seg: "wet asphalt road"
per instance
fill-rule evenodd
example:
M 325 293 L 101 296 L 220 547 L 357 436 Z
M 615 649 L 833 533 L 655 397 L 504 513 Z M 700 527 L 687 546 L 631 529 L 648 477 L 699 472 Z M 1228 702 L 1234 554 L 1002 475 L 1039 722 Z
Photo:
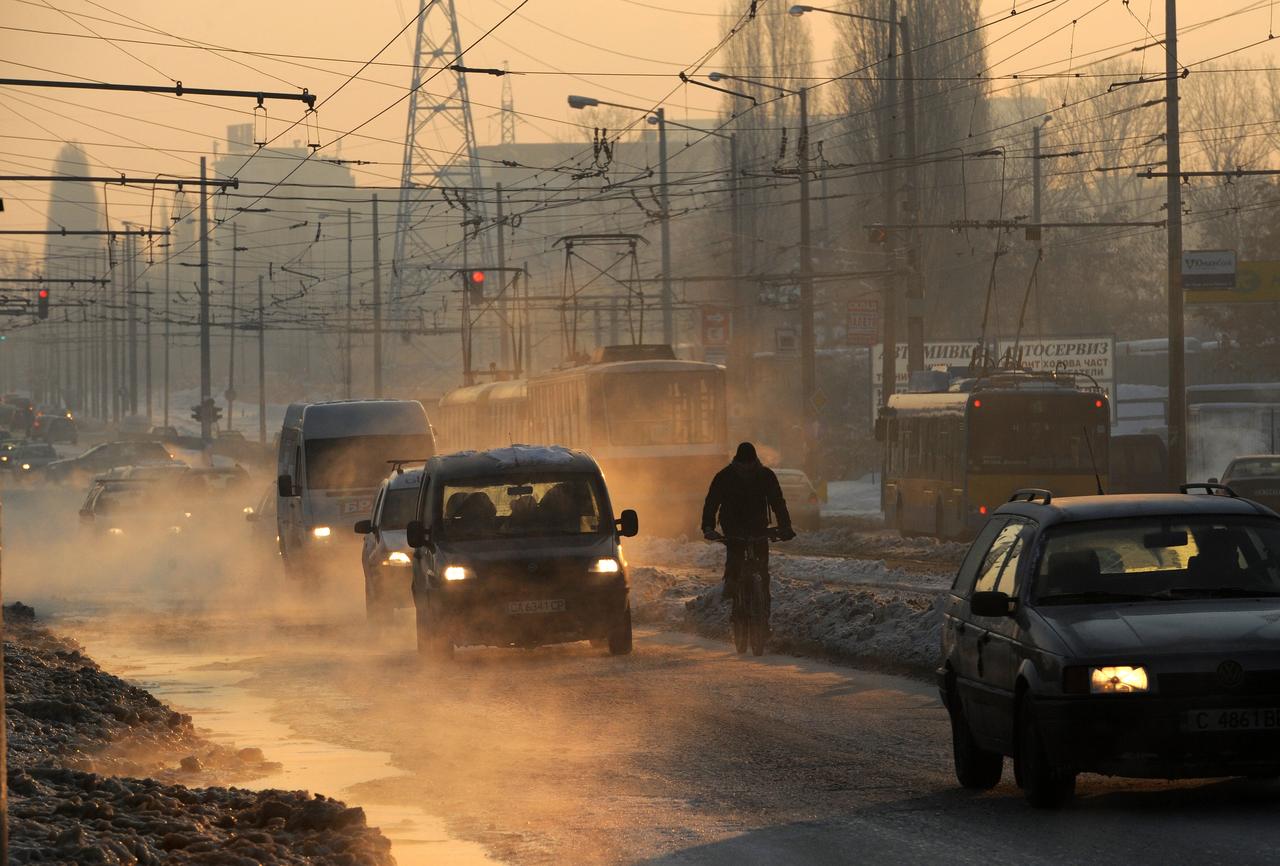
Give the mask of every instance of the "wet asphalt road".
M 351 803 L 413 803 L 445 819 L 453 833 L 483 843 L 497 858 L 513 863 L 801 864 L 866 862 L 1061 863 L 1272 863 L 1280 850 L 1280 784 L 1245 781 L 1158 783 L 1083 777 L 1075 805 L 1056 814 L 1030 810 L 1013 785 L 1011 767 L 997 790 L 978 796 L 959 790 L 951 773 L 948 723 L 931 684 L 790 657 L 738 658 L 727 646 L 678 633 L 642 631 L 631 657 L 615 658 L 582 644 L 533 650 L 463 650 L 447 669 L 421 665 L 406 616 L 384 635 L 370 634 L 360 618 L 357 593 L 335 593 L 319 604 L 270 578 L 240 578 L 226 591 L 192 590 L 198 570 L 185 565 L 165 581 L 123 585 L 105 575 L 50 587 L 30 570 L 15 574 L 8 558 L 36 538 L 6 503 L 6 599 L 31 598 L 44 613 L 64 614 L 64 629 L 154 652 L 226 653 L 248 677 L 240 686 L 270 701 L 270 718 L 301 737 L 389 754 L 402 774 L 358 785 L 343 794 Z M 83 578 L 101 567 L 85 557 Z

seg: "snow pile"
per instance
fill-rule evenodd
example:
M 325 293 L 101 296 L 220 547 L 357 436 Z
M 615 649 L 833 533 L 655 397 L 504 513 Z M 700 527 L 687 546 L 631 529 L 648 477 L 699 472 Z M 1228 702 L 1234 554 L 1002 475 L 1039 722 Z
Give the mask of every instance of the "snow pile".
M 853 527 L 835 526 L 814 532 L 801 534 L 789 548 L 804 552 L 887 560 L 908 560 L 958 566 L 968 548 L 966 543 L 942 540 L 930 537 L 904 538 L 894 531 L 888 530 L 870 532 Z
M 710 579 L 699 575 L 677 574 L 658 568 L 642 566 L 630 568 L 629 575 L 631 583 L 630 598 L 633 619 L 636 623 L 660 625 L 680 625 L 683 621 L 686 604 L 705 590 Z
M 104 672 L 73 643 L 36 626 L 31 608 L 16 604 L 5 609 L 5 676 L 9 756 L 10 862 L 122 863 L 326 864 L 391 864 L 390 843 L 376 830 L 367 828 L 362 810 L 301 792 L 252 792 L 226 788 L 192 789 L 165 781 L 217 776 L 246 778 L 279 767 L 265 762 L 259 749 L 234 750 L 209 743 L 195 733 L 188 716 L 174 712 L 146 692 Z M 142 779 L 98 773 L 148 773 L 166 780 Z
M 866 663 L 885 669 L 928 675 L 936 668 L 939 652 L 942 595 L 886 592 L 866 589 L 829 588 L 798 581 L 774 579 L 771 627 L 775 630 L 769 644 L 771 651 L 825 656 Z M 687 603 L 686 622 L 698 632 L 721 639 L 729 639 L 729 605 L 723 603 L 721 588 L 717 585 Z
M 695 568 L 702 569 L 723 568 L 724 546 L 703 541 L 690 542 L 684 538 L 670 538 L 651 536 L 643 536 L 625 541 L 624 547 L 627 558 L 633 564 L 669 568 Z

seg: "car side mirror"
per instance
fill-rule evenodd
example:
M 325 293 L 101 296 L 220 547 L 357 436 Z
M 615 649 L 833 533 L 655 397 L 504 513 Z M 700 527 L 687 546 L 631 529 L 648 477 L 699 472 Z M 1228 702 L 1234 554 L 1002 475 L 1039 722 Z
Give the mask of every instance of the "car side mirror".
M 616 523 L 618 537 L 635 537 L 639 531 L 638 515 L 636 511 L 629 509 L 622 511 Z
M 429 534 L 426 527 L 422 521 L 415 520 L 408 523 L 406 527 L 406 533 L 407 541 L 410 547 L 417 548 L 426 546 L 429 538 Z
M 372 522 L 368 519 L 358 521 L 354 525 L 354 531 L 356 534 L 365 535 L 370 534 L 373 530 Z
M 1015 602 L 1008 594 L 998 591 L 978 591 L 973 593 L 970 598 L 970 610 L 975 616 L 992 617 L 1007 617 L 1013 614 L 1015 607 Z
M 1210 477 L 1207 483 L 1216 484 L 1220 483 L 1219 477 Z
M 289 498 L 295 496 L 291 476 L 282 473 L 277 480 L 277 485 L 278 495 L 283 498 Z

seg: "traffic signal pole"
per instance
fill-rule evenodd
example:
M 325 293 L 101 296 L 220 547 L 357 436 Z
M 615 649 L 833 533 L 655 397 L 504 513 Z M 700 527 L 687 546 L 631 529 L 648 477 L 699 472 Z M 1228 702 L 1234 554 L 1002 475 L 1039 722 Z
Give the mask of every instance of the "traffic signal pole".
M 201 404 L 206 405 L 211 400 L 210 309 L 209 251 L 208 244 L 207 181 L 206 156 L 200 158 L 199 211 L 199 267 L 200 305 L 199 318 L 200 334 L 199 339 L 200 351 Z M 200 417 L 202 442 L 212 442 L 212 416 L 205 410 Z

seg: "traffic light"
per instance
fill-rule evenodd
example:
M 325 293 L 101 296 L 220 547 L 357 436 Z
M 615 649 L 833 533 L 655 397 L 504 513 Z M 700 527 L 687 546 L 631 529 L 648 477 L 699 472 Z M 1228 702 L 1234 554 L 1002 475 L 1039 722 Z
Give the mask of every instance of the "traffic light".
M 207 417 L 209 422 L 212 426 L 216 426 L 222 417 L 222 410 L 212 398 L 207 399 L 198 404 L 191 407 L 191 419 L 203 425 Z
M 470 303 L 475 304 L 483 303 L 484 297 L 484 284 L 487 276 L 483 270 L 472 270 L 467 273 L 467 288 Z
M 38 291 L 37 317 L 40 319 L 47 319 L 49 314 L 49 290 L 41 287 Z

